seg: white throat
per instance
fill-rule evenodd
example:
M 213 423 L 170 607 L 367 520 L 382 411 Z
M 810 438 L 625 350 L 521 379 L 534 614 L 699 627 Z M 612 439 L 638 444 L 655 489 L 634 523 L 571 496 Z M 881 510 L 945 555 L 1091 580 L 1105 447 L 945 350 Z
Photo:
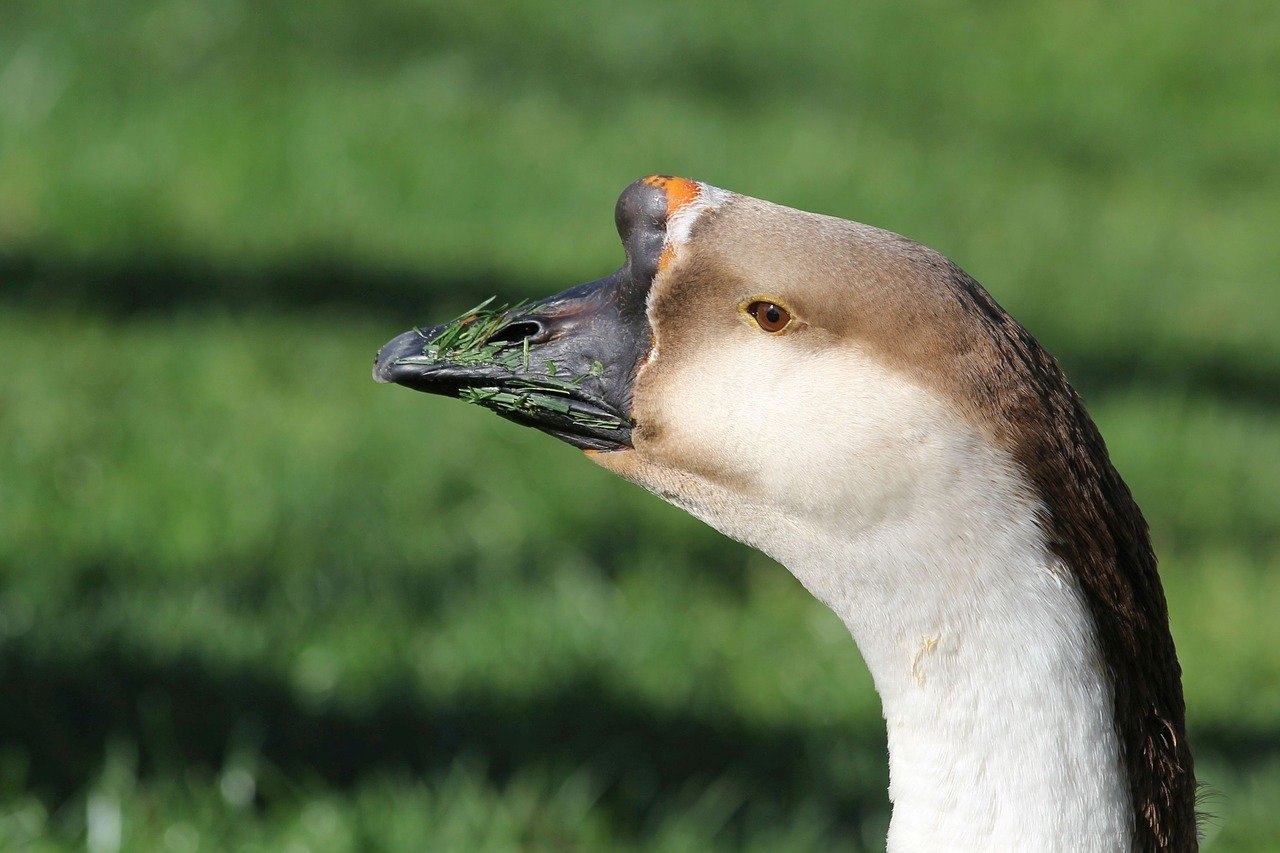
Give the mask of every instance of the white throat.
M 861 357 L 843 376 L 853 377 L 844 393 L 826 395 L 822 406 L 790 401 L 812 423 L 790 426 L 792 436 L 806 436 L 809 457 L 791 473 L 760 475 L 749 495 L 688 474 L 640 477 L 641 482 L 726 533 L 772 555 L 846 622 L 873 676 L 887 721 L 893 813 L 888 839 L 890 850 L 1116 850 L 1130 847 L 1132 811 L 1115 728 L 1111 690 L 1087 610 L 1074 575 L 1050 552 L 1035 518 L 1037 507 L 1012 461 L 932 394 Z M 716 389 L 703 384 L 701 405 L 715 419 Z M 831 399 L 853 401 L 845 411 L 831 411 Z
M 1020 520 L 1001 516 L 1009 507 L 980 500 L 962 508 L 950 500 L 926 507 L 914 518 L 893 518 L 872 534 L 794 560 L 789 566 L 805 582 L 843 575 L 830 603 L 849 628 L 873 674 L 887 724 L 890 759 L 890 798 L 895 806 L 887 844 L 891 850 L 990 849 L 1047 850 L 1123 850 L 1130 842 L 1131 812 L 1113 720 L 1112 697 L 1087 612 L 1074 579 L 1059 567 Z M 846 552 L 840 564 L 827 562 L 837 548 Z M 881 567 L 896 563 L 896 585 Z M 975 486 L 992 481 L 976 470 Z

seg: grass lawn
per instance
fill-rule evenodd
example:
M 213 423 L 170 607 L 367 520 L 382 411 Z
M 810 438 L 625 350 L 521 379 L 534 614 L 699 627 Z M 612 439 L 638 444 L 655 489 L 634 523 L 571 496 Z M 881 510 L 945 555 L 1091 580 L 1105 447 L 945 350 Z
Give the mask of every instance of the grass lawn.
M 373 350 L 408 325 L 441 319 L 493 292 L 516 300 L 596 277 L 620 261 L 610 212 L 617 191 L 646 172 L 678 172 L 788 204 L 888 226 L 938 247 L 971 271 L 1065 363 L 1153 526 L 1183 668 L 1211 851 L 1280 847 L 1280 366 L 1280 137 L 1274 81 L 1280 78 L 1280 16 L 1267 4 L 811 4 L 594 4 L 276 3 L 174 0 L 76 8 L 14 0 L 0 17 L 0 423 L 0 847 L 41 850 L 661 848 L 878 849 L 888 821 L 883 725 L 870 681 L 844 628 L 779 567 L 587 463 L 576 451 L 466 405 L 372 385 Z

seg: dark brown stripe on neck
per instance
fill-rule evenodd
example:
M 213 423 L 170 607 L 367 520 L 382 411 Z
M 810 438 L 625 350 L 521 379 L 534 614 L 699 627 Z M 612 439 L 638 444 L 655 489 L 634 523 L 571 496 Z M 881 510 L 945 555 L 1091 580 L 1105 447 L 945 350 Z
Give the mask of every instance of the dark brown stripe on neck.
M 1022 466 L 1046 507 L 1042 524 L 1054 552 L 1075 571 L 1097 630 L 1100 648 L 1113 680 L 1114 717 L 1134 812 L 1135 849 L 1162 851 L 1192 851 L 1198 848 L 1193 762 L 1185 729 L 1185 709 L 1180 670 L 1168 622 L 1168 612 L 1145 519 L 1111 461 L 1101 435 L 1054 359 L 967 274 L 947 261 L 950 283 L 965 308 L 988 330 L 996 359 L 989 376 L 973 378 L 986 387 L 976 389 L 994 410 L 987 414 L 998 438 Z

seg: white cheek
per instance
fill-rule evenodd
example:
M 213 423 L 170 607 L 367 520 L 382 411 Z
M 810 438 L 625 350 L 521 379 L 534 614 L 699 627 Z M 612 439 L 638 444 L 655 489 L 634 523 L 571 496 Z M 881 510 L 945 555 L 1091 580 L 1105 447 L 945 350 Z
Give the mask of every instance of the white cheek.
M 666 440 L 735 473 L 780 509 L 812 517 L 816 515 L 871 524 L 895 512 L 918 484 L 916 475 L 936 450 L 936 437 L 953 431 L 942 428 L 946 415 L 937 401 L 854 347 L 834 349 L 817 354 L 788 340 L 733 336 L 701 351 L 696 360 L 667 375 L 659 396 Z M 821 476 L 823 472 L 841 472 L 841 476 Z

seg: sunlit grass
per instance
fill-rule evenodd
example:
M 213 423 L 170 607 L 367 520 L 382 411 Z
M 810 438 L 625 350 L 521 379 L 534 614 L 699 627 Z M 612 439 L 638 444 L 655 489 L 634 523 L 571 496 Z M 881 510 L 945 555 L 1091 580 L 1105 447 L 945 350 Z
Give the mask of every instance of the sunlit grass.
M 635 797 L 617 794 L 632 746 L 613 759 L 583 757 L 579 771 L 544 757 L 498 788 L 484 781 L 485 742 L 466 741 L 481 769 L 457 770 L 452 760 L 415 782 L 368 778 L 342 794 L 270 768 L 273 730 L 237 748 L 234 735 L 270 706 L 220 709 L 204 737 L 227 738 L 194 756 L 195 775 L 166 776 L 165 739 L 196 736 L 178 693 L 168 697 L 175 719 L 137 730 L 151 771 L 117 796 L 130 838 L 193 837 L 238 845 L 308 838 L 321 813 L 333 824 L 329 849 L 354 849 L 390 836 L 550 841 L 596 844 L 611 831 L 595 800 L 647 805 L 630 837 L 661 846 L 724 840 L 715 821 L 758 811 L 783 815 L 781 826 L 753 826 L 751 839 L 831 839 L 851 796 L 862 802 L 863 830 L 884 820 L 882 726 L 872 688 L 844 628 L 781 569 L 591 466 L 579 453 L 465 406 L 373 385 L 366 366 L 385 330 L 321 315 L 298 320 L 174 317 L 113 323 L 61 313 L 20 311 L 0 319 L 0 358 L 40 365 L 0 377 L 4 431 L 0 563 L 6 567 L 0 629 L 11 665 L 70 674 L 92 666 L 128 697 L 134 666 L 174 672 L 179 681 L 155 691 L 180 690 L 180 671 L 200 673 L 197 690 L 247 678 L 310 714 L 357 722 L 400 702 L 429 716 L 477 697 L 536 715 L 586 687 L 602 704 L 685 727 L 720 720 L 765 739 L 797 738 L 794 760 L 817 788 L 798 802 L 771 805 L 756 776 L 723 766 L 721 779 Z M 1104 396 L 1094 408 L 1164 547 L 1164 572 L 1206 781 L 1220 792 L 1215 845 L 1260 837 L 1267 814 L 1253 802 L 1276 784 L 1273 764 L 1253 764 L 1239 751 L 1272 732 L 1280 672 L 1274 619 L 1280 600 L 1274 542 L 1273 454 L 1280 428 L 1247 405 L 1158 396 Z M 247 748 L 276 784 L 250 822 L 226 802 L 223 763 Z M 88 799 L 71 811 L 42 817 L 38 834 L 78 838 Z M 5 819 L 14 838 L 42 814 L 40 801 L 18 796 Z M 512 817 L 481 829 L 464 815 L 493 808 Z M 383 827 L 363 805 L 382 795 L 393 822 Z M 1205 517 L 1195 506 L 1237 500 L 1239 511 Z M 488 475 L 476 477 L 471 452 L 486 447 Z M 614 529 L 630 530 L 625 549 L 602 544 Z M 586 785 L 565 805 L 562 785 Z
M 1280 428 L 1279 147 L 1280 18 L 1266 5 L 1031 3 L 996 6 L 807 3 L 597 4 L 365 3 L 136 2 L 84 7 L 16 0 L 0 16 L 0 770 L 0 847 L 170 849 L 835 848 L 880 847 L 888 814 L 882 723 L 870 681 L 844 628 L 779 567 L 593 466 L 573 449 L 464 405 L 373 385 L 368 374 L 375 348 L 410 325 L 441 321 L 492 292 L 514 301 L 604 274 L 622 261 L 610 211 L 617 191 L 647 172 L 681 173 L 775 201 L 890 227 L 942 249 L 974 274 L 1064 362 L 1153 527 L 1182 663 L 1212 850 L 1261 850 L 1278 845 L 1280 702 Z M 338 309 L 322 280 L 340 271 Z

